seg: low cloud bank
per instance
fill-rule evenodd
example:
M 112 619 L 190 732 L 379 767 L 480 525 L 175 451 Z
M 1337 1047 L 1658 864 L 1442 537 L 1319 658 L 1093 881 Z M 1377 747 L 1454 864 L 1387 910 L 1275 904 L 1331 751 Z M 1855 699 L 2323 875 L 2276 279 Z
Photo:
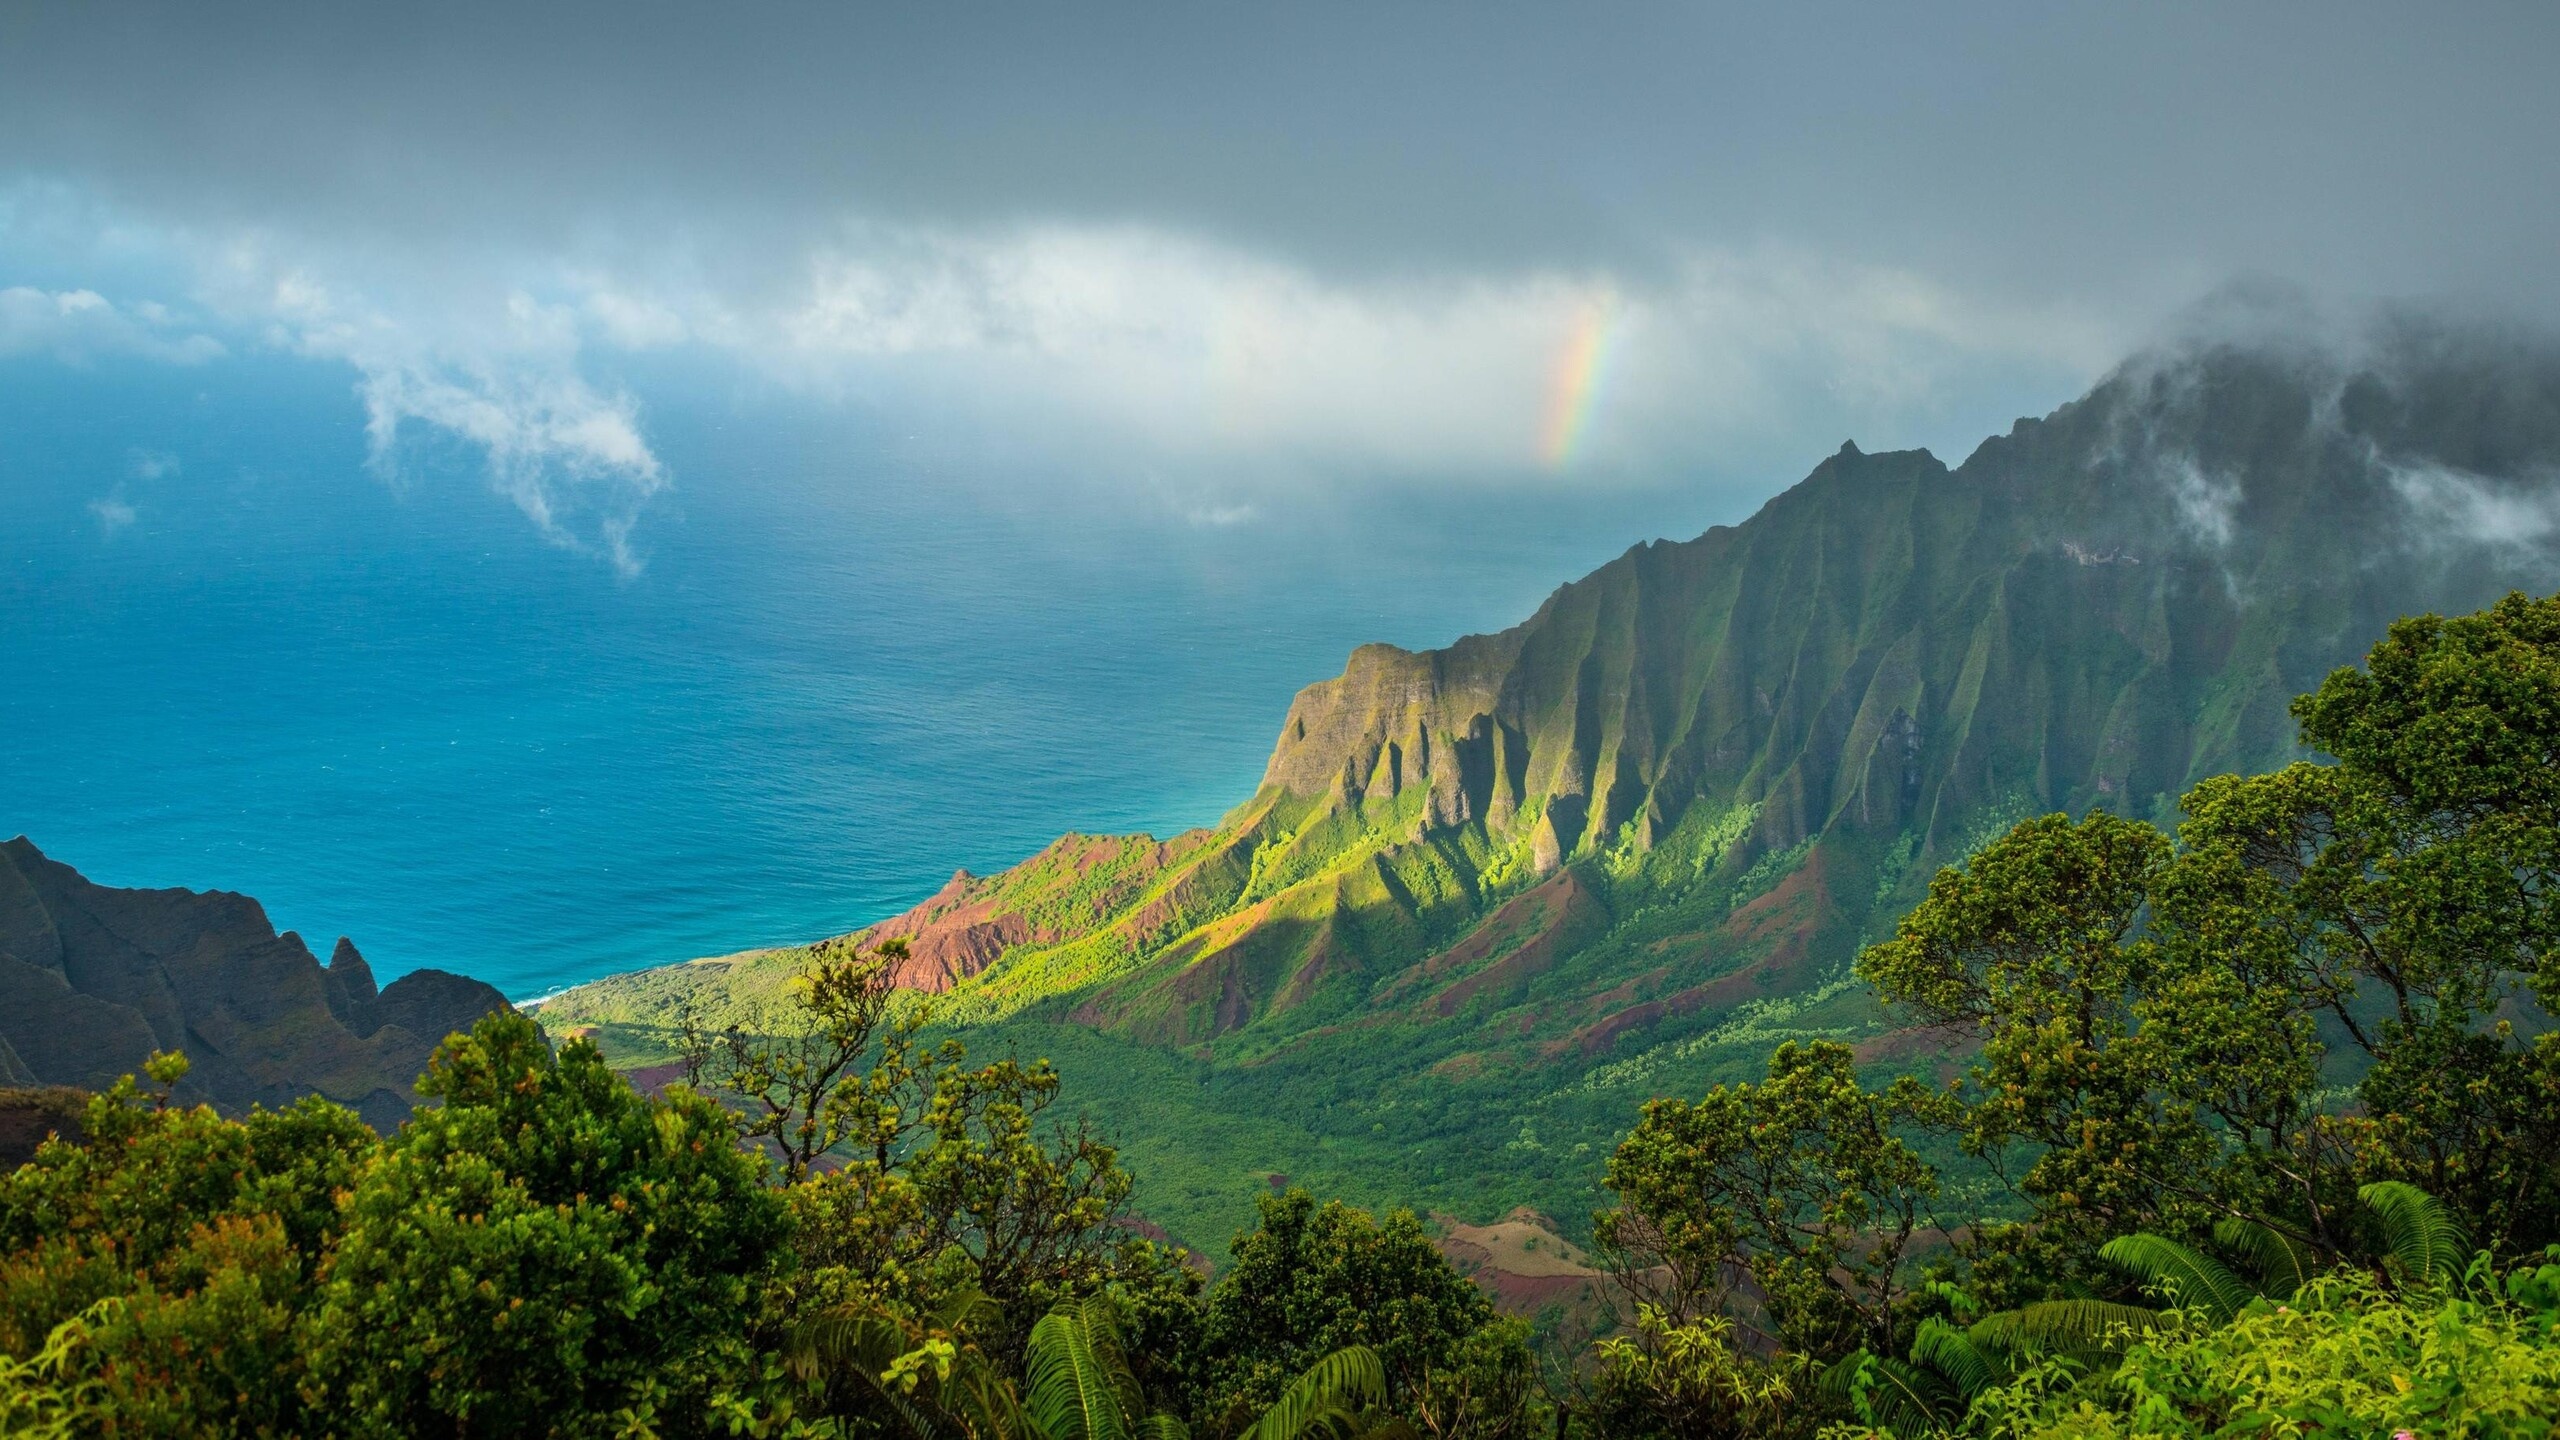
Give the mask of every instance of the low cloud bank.
M 1158 227 L 1053 225 L 966 232 L 847 224 L 749 266 L 705 267 L 700 242 L 654 257 L 413 256 L 346 251 L 272 232 L 212 235 L 117 221 L 122 246 L 154 257 L 204 329 L 184 331 L 156 304 L 114 304 L 93 292 L 0 291 L 0 353 L 126 353 L 191 365 L 261 346 L 352 368 L 378 472 L 397 478 L 406 436 L 436 431 L 483 454 L 490 482 L 549 537 L 636 572 L 632 533 L 649 501 L 675 481 L 650 442 L 641 404 L 615 377 L 640 356 L 669 353 L 712 359 L 811 403 L 866 405 L 918 428 L 965 432 L 1015 452 L 1087 457 L 1103 468 L 1180 473 L 1195 506 L 1232 524 L 1273 500 L 1268 476 L 1507 486 L 1656 480 L 1690 466 L 1785 462 L 1836 444 L 1835 430 L 1888 441 L 1933 434 L 1991 378 L 2030 375 L 2067 390 L 2109 358 L 2111 335 L 2087 318 L 2011 309 L 1907 273 L 1780 249 L 1679 252 L 1642 275 L 1548 269 L 1349 280 Z M 1252 491 L 1218 477 L 1259 476 Z

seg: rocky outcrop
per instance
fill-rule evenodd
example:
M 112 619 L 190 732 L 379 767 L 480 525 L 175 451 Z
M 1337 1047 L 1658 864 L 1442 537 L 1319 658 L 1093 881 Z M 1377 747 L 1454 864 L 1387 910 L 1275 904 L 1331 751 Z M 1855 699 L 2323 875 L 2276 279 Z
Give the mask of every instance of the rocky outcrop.
M 977 974 L 1013 947 L 1051 943 L 1089 931 L 1120 916 L 1198 836 L 1162 843 L 1148 836 L 1066 835 L 1000 877 L 982 878 L 960 869 L 940 891 L 917 906 L 856 933 L 853 940 L 867 948 L 892 940 L 904 941 L 909 953 L 893 977 L 904 988 L 936 993 Z
M 68 1087 L 15 1088 L 0 1086 L 0 1174 L 27 1163 L 46 1140 L 58 1138 L 77 1144 L 85 1140 L 84 1114 L 87 1094 Z
M 428 1056 L 446 1035 L 507 1004 L 497 990 L 483 983 L 435 970 L 414 971 L 382 989 L 351 942 L 341 938 L 324 968 L 296 933 L 277 933 L 256 900 L 226 892 L 115 889 L 92 884 L 21 837 L 0 845 L 0 1082 L 100 1089 L 133 1072 L 153 1050 L 184 1051 L 192 1065 L 178 1096 L 235 1111 L 256 1103 L 276 1107 L 313 1092 L 351 1106 L 379 1129 L 405 1119 Z

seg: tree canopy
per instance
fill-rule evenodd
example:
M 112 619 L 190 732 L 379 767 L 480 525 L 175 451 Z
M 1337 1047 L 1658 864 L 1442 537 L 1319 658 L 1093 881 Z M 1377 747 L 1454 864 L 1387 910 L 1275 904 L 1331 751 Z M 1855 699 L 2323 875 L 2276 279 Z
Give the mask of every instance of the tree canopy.
M 1613 1273 L 1596 1343 L 1572 1347 L 1500 1313 L 1409 1210 L 1373 1214 L 1296 1189 L 1266 1196 L 1222 1275 L 1139 1235 L 1118 1150 L 1059 1108 L 1060 1076 L 1044 1059 L 974 1057 L 889 986 L 894 952 L 821 947 L 789 1004 L 716 1033 L 689 1028 L 684 1082 L 644 1095 L 581 1038 L 555 1044 L 529 1016 L 495 1015 L 436 1051 L 411 1119 L 387 1137 L 319 1099 L 232 1118 L 168 1103 L 187 1062 L 166 1054 L 87 1104 L 82 1132 L 0 1178 L 0 1435 L 1175 1437 L 1573 1437 L 2551 1433 L 2560 1393 L 2560 601 L 2513 597 L 2475 616 L 2414 618 L 2294 705 L 2309 758 L 2269 774 L 2207 777 L 2188 790 L 2175 832 L 2101 810 L 2024 819 L 1933 878 L 1924 900 L 1855 962 L 1898 1023 L 1958 1041 L 1944 1070 L 1912 1072 L 1824 1038 L 1779 1044 L 1760 1078 L 1647 1102 L 1608 1161 L 1592 1237 Z

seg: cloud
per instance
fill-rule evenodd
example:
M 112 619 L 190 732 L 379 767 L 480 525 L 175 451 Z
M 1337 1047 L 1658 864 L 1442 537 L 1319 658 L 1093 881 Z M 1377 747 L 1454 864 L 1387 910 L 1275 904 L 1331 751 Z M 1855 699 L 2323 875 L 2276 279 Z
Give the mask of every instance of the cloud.
M 2380 461 L 2391 484 L 2408 506 L 2418 534 L 2440 543 L 2482 546 L 2516 552 L 2531 552 L 2546 548 L 2560 529 L 2560 474 L 2550 471 L 2520 480 L 2503 480 L 2432 463 L 2398 463 Z
M 591 382 L 580 372 L 584 318 L 579 310 L 513 290 L 472 303 L 476 287 L 399 304 L 397 286 L 377 290 L 329 276 L 269 235 L 225 245 L 206 282 L 215 305 L 262 332 L 267 343 L 307 357 L 342 362 L 356 370 L 372 468 L 390 480 L 403 476 L 404 436 L 412 426 L 436 430 L 481 452 L 491 484 L 556 545 L 599 552 L 624 576 L 637 575 L 643 563 L 630 538 L 644 504 L 671 480 L 644 434 L 635 397 Z
M 1157 497 L 1195 522 L 1235 526 L 1266 516 L 1294 485 L 1619 483 L 1685 473 L 1789 479 L 1805 461 L 1808 431 L 1884 445 L 1968 443 L 2003 414 L 1981 412 L 1980 394 L 2028 375 L 2038 402 L 2078 387 L 2112 354 L 2112 334 L 2090 318 L 1973 295 L 1914 273 L 1772 244 L 1737 251 L 1685 246 L 1642 268 L 1534 266 L 1346 275 L 1160 225 L 1059 223 L 950 229 L 840 220 L 796 239 L 775 235 L 756 256 L 703 264 L 709 241 L 555 254 L 350 246 L 278 229 L 156 231 L 159 261 L 234 342 L 350 366 L 376 471 L 399 480 L 415 440 L 435 434 L 477 450 L 492 484 L 554 542 L 599 553 L 626 574 L 640 568 L 632 537 L 649 501 L 670 485 L 635 393 L 611 378 L 644 354 L 726 366 L 816 403 L 846 402 L 1061 471 L 1162 475 Z M 1608 316 L 1607 362 L 1571 392 L 1573 445 L 1554 444 L 1568 367 L 1596 315 Z M 153 227 L 107 214 L 125 254 L 150 251 Z
M 2243 498 L 2241 484 L 2231 475 L 2210 473 L 2190 454 L 2174 454 L 2161 457 L 2160 464 L 2167 482 L 2177 518 L 2193 538 L 2215 549 L 2227 547 L 2234 537 L 2238 511 Z
M 2105 328 L 2065 314 L 2019 312 L 1901 273 L 1772 247 L 1740 252 L 1688 250 L 1656 275 L 1541 269 L 1349 282 L 1192 237 L 1133 227 L 1045 227 L 1001 235 L 876 234 L 816 254 L 805 292 L 770 316 L 757 360 L 790 379 L 941 367 L 1088 422 L 1101 421 L 1174 455 L 1294 459 L 1406 474 L 1525 479 L 1538 468 L 1559 368 L 1594 312 L 1612 315 L 1613 377 L 1588 397 L 1591 463 L 1602 468 L 1688 463 L 1736 445 L 1757 449 L 1818 411 L 1840 424 L 1897 427 L 1934 412 L 1983 367 L 2026 367 L 2080 382 L 2112 353 Z
M 93 500 L 86 507 L 99 523 L 103 534 L 111 536 L 134 523 L 137 517 L 137 510 L 118 493 Z
M 2189 308 L 2102 382 L 2091 398 L 2106 438 L 2098 479 L 2114 510 L 2091 520 L 2145 545 L 2188 549 L 2215 559 L 2235 596 L 2248 589 L 2251 560 L 2308 505 L 2365 534 L 2365 563 L 2448 565 L 2479 573 L 2492 566 L 2515 566 L 2518 579 L 2551 575 L 2560 540 L 2560 335 L 2454 306 L 2325 302 L 2298 288 L 2255 278 L 2224 287 Z
M 109 356 L 134 356 L 173 364 L 201 364 L 226 354 L 223 344 L 206 334 L 185 332 L 164 307 L 150 302 L 122 308 L 91 289 L 77 289 L 52 292 L 28 286 L 0 287 L 0 356 L 48 354 L 66 363 L 85 365 Z

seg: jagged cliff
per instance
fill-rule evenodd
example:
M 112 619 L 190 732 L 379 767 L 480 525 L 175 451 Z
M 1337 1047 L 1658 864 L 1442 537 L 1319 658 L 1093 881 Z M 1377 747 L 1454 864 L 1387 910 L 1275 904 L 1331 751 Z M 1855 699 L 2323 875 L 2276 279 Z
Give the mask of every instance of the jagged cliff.
M 497 990 L 483 983 L 432 969 L 411 973 L 378 990 L 370 968 L 349 940 L 340 937 L 325 968 L 294 932 L 278 934 L 255 899 L 223 892 L 116 889 L 94 885 L 22 837 L 0 844 L 0 1084 L 101 1088 L 138 1069 L 152 1050 L 184 1050 L 192 1063 L 178 1097 L 238 1110 L 254 1103 L 276 1106 L 313 1092 L 349 1105 L 380 1129 L 406 1118 L 427 1057 L 444 1036 L 507 1004 Z
M 1000 876 L 961 876 L 921 906 L 865 933 L 911 940 L 910 985 L 945 992 L 944 1013 L 963 1021 L 1047 1015 L 1126 1038 L 1257 1063 L 1365 1038 L 1446 1079 L 1526 1065 L 1593 1063 L 1641 1036 L 1704 1025 L 1746 1001 L 1815 991 L 1969 845 L 2018 815 L 2099 805 L 2163 819 L 2198 775 L 2279 764 L 2294 753 L 2286 703 L 2412 610 L 2474 608 L 2509 587 L 2560 584 L 2550 539 L 2560 508 L 2560 358 L 2532 343 L 2403 324 L 2376 329 L 2351 360 L 2282 345 L 2198 344 L 2132 361 L 2080 400 L 1990 440 L 1953 470 L 1928 453 L 1837 453 L 1743 524 L 1636 548 L 1554 595 L 1522 625 L 1420 654 L 1372 644 L 1292 703 L 1258 793 L 1216 828 L 1171 839 L 1070 837 Z M 645 1020 L 609 983 L 568 997 L 563 1013 Z

